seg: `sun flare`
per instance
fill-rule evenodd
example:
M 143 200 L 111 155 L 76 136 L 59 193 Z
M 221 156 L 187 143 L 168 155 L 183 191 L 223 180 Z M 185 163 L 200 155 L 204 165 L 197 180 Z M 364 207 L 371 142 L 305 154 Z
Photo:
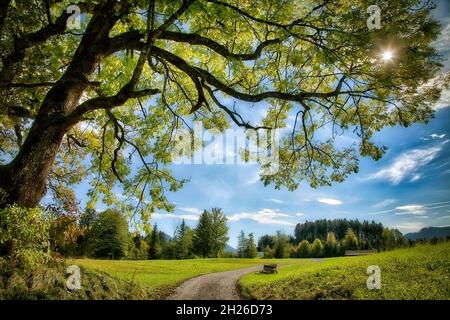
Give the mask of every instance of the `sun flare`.
M 389 61 L 393 59 L 394 55 L 392 51 L 388 50 L 387 50 L 383 52 L 381 56 L 383 61 Z

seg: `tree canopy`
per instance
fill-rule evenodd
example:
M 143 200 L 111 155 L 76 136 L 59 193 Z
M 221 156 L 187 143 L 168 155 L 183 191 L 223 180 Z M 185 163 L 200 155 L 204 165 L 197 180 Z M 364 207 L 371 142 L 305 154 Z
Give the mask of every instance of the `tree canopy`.
M 367 156 L 378 160 L 386 150 L 373 140 L 373 134 L 384 127 L 429 121 L 442 87 L 448 84 L 448 76 L 436 77 L 441 65 L 440 58 L 431 45 L 439 34 L 439 24 L 429 15 L 434 4 L 415 0 L 376 1 L 381 10 L 381 28 L 369 30 L 366 24 L 368 17 L 367 9 L 375 1 L 359 0 L 199 0 L 155 1 L 128 0 L 57 1 L 7 0 L 0 5 L 1 60 L 0 79 L 0 198 L 2 205 L 14 203 L 27 207 L 37 206 L 49 187 L 55 197 L 68 195 L 74 183 L 88 181 L 91 207 L 100 200 L 108 204 L 120 202 L 136 207 L 145 222 L 156 209 L 173 210 L 165 195 L 165 190 L 176 191 L 186 183 L 185 177 L 174 177 L 169 169 L 172 158 L 171 151 L 176 144 L 175 133 L 184 128 L 190 130 L 193 120 L 201 121 L 206 128 L 224 129 L 232 125 L 250 130 L 288 128 L 280 143 L 278 174 L 261 176 L 262 183 L 295 190 L 303 180 L 315 187 L 343 181 L 350 173 L 358 172 L 358 156 Z M 82 11 L 80 29 L 67 29 L 68 7 L 74 4 Z M 348 131 L 356 133 L 360 142 L 347 146 L 337 146 L 336 137 Z M 249 104 L 264 114 L 259 124 L 247 119 Z M 125 199 L 117 199 L 113 191 L 116 184 L 123 188 Z M 384 50 L 391 50 L 393 58 L 386 62 L 381 57 Z M 326 135 L 318 134 L 323 129 L 330 129 Z

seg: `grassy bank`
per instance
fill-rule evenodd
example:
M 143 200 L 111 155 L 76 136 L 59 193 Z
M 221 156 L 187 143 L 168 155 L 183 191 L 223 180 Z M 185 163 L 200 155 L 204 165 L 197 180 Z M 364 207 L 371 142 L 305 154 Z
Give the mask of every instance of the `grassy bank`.
M 240 279 L 243 294 L 248 298 L 259 299 L 450 299 L 450 242 L 435 245 L 423 245 L 412 248 L 402 249 L 366 256 L 330 258 L 317 260 L 305 259 L 293 265 L 281 267 L 277 275 L 249 274 Z M 365 271 L 369 265 L 378 265 L 381 270 L 382 290 L 368 290 L 366 284 L 368 276 Z
M 66 284 L 67 279 L 66 268 L 66 264 L 61 261 L 52 261 L 48 264 L 37 266 L 31 270 L 22 270 L 17 268 L 7 261 L 0 259 L 0 300 L 95 300 L 136 299 L 148 299 L 148 294 L 146 289 L 132 282 L 126 281 L 117 278 L 87 270 L 83 270 L 80 290 L 68 290 Z

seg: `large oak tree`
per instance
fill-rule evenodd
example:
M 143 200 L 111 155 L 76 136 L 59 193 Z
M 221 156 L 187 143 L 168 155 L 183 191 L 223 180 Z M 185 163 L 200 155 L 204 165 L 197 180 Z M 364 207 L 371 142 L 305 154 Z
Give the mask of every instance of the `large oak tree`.
M 174 132 L 199 120 L 207 127 L 222 130 L 233 124 L 252 131 L 261 128 L 290 128 L 280 144 L 280 171 L 260 178 L 265 183 L 294 190 L 304 179 L 314 187 L 342 181 L 351 173 L 358 171 L 358 155 L 379 159 L 386 150 L 371 139 L 373 134 L 387 126 L 407 126 L 416 122 L 427 122 L 433 115 L 432 107 L 449 78 L 436 76 L 440 67 L 440 58 L 431 45 L 439 33 L 439 24 L 429 15 L 434 5 L 415 0 L 176 0 L 121 0 L 62 1 L 54 0 L 3 0 L 0 6 L 1 67 L 0 72 L 0 182 L 2 206 L 14 203 L 26 207 L 35 207 L 50 188 L 56 197 L 68 197 L 72 185 L 83 180 L 90 182 L 89 194 L 93 203 L 100 199 L 108 204 L 116 201 L 112 186 L 120 183 L 127 199 L 142 211 L 144 219 L 156 209 L 174 209 L 164 195 L 164 190 L 177 190 L 187 181 L 173 177 L 168 167 L 171 162 L 171 151 L 175 143 Z M 381 8 L 381 28 L 369 30 L 366 24 L 368 17 L 367 8 L 375 3 Z M 72 4 L 78 5 L 82 12 L 80 29 L 69 29 L 66 22 L 72 13 L 65 10 Z M 337 148 L 335 137 L 352 130 L 359 138 L 360 143 Z M 265 115 L 261 123 L 252 123 L 245 117 L 252 102 L 253 107 Z M 384 50 L 391 50 L 393 57 L 389 60 L 380 58 Z M 316 134 L 322 128 L 330 128 L 328 136 Z

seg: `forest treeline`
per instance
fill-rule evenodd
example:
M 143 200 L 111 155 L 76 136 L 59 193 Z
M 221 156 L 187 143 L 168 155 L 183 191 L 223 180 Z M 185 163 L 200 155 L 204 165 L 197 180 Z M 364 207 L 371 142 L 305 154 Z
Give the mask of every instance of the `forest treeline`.
M 266 234 L 257 239 L 253 233 L 246 234 L 242 230 L 237 239 L 238 245 L 236 250 L 227 249 L 228 233 L 227 217 L 219 207 L 206 210 L 199 216 L 197 224 L 193 227 L 188 226 L 184 220 L 176 227 L 174 234 L 170 236 L 160 230 L 156 224 L 146 233 L 131 230 L 126 217 L 119 209 L 108 209 L 102 212 L 91 209 L 75 212 L 57 207 L 48 207 L 44 210 L 28 210 L 12 207 L 1 211 L 3 224 L 0 236 L 0 257 L 12 252 L 22 252 L 28 260 L 30 251 L 29 244 L 39 243 L 39 252 L 46 251 L 57 257 L 86 257 L 104 259 L 181 259 L 223 257 L 254 258 L 259 256 L 266 258 L 298 258 L 343 256 L 347 250 L 374 250 L 381 251 L 413 245 L 413 242 L 404 237 L 400 231 L 384 227 L 381 223 L 344 219 L 307 221 L 296 225 L 294 232 L 291 236 L 280 231 L 275 234 Z M 20 215 L 24 222 L 16 221 Z M 40 239 L 28 239 L 32 235 Z M 16 249 L 23 245 L 23 250 Z
M 296 225 L 293 236 L 287 235 L 279 232 L 275 235 L 265 235 L 260 238 L 258 242 L 258 250 L 262 252 L 265 258 L 285 258 L 290 257 L 294 258 L 343 256 L 347 250 L 366 250 L 375 249 L 378 251 L 389 250 L 410 245 L 410 242 L 405 238 L 401 232 L 396 229 L 390 229 L 385 227 L 380 223 L 365 221 L 341 219 L 327 220 L 324 219 L 311 222 L 299 223 Z
M 96 258 L 121 259 L 186 259 L 198 257 L 218 257 L 222 255 L 228 240 L 228 232 L 227 219 L 220 209 L 215 208 L 202 212 L 195 228 L 190 228 L 183 220 L 177 227 L 172 238 L 158 228 L 157 223 L 152 227 L 151 232 L 144 236 L 139 231 L 130 232 L 126 218 L 119 210 L 111 209 L 98 213 L 92 209 L 88 209 L 81 213 L 78 218 L 74 215 L 58 214 L 50 219 L 50 246 L 52 252 L 64 256 L 82 256 Z
M 218 207 L 209 211 L 205 210 L 200 216 L 197 225 L 193 228 L 189 227 L 184 220 L 178 225 L 172 237 L 160 230 L 156 224 L 146 236 L 138 232 L 130 232 L 126 219 L 118 210 L 110 209 L 98 214 L 95 210 L 87 209 L 78 216 L 58 213 L 54 209 L 50 227 L 50 242 L 52 251 L 63 256 L 84 256 L 96 258 L 125 259 L 185 259 L 201 257 L 230 257 L 253 258 L 260 256 L 267 258 L 278 258 L 327 257 L 344 255 L 346 250 L 359 250 L 375 249 L 379 251 L 408 246 L 409 242 L 400 231 L 384 227 L 381 223 L 344 219 L 307 221 L 296 225 L 293 236 L 278 231 L 275 235 L 264 235 L 256 241 L 253 233 L 245 234 L 243 230 L 239 235 L 236 251 L 225 251 L 228 239 L 227 218 Z

